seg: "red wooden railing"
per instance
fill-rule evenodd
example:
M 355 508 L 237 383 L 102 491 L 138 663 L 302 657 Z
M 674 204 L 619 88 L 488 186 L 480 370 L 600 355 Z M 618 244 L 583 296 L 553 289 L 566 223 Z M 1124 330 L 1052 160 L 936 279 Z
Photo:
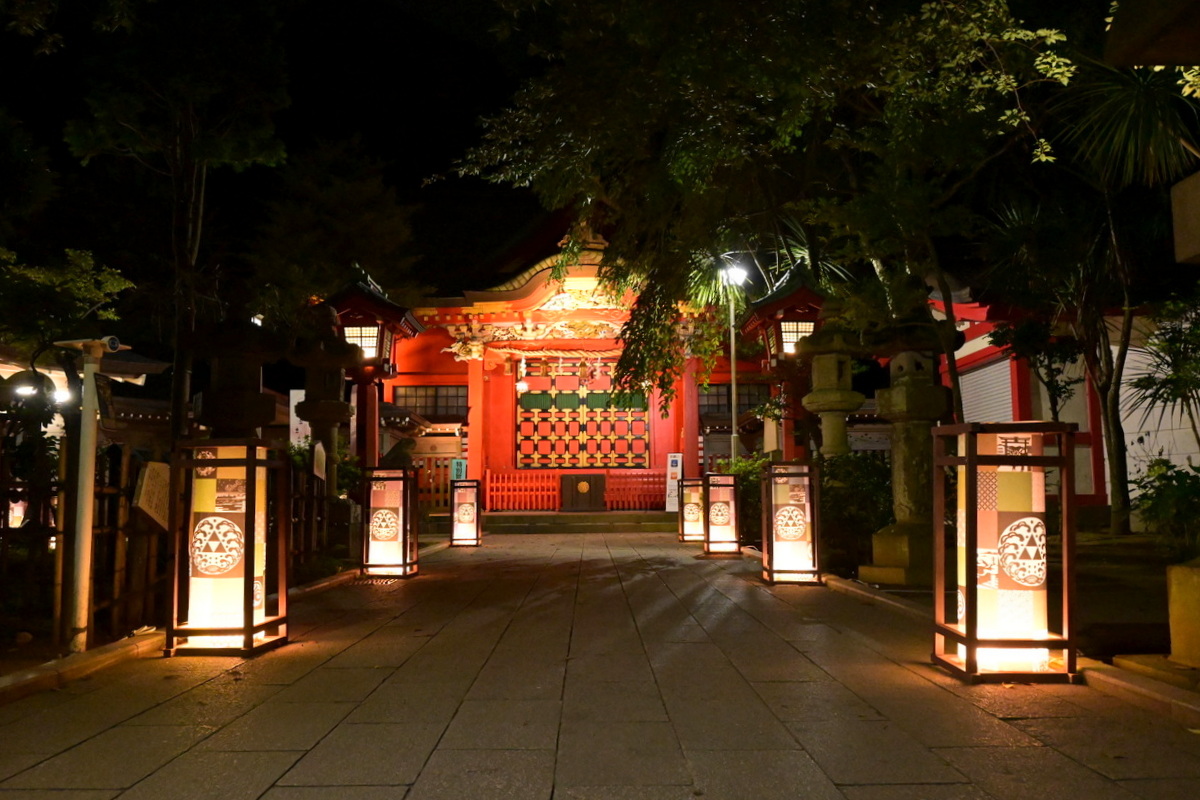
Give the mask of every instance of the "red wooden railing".
M 485 469 L 485 482 L 486 508 L 491 511 L 528 510 L 558 511 L 561 506 L 560 478 L 556 472 L 531 471 L 498 472 Z
M 608 510 L 661 510 L 665 508 L 666 471 L 647 470 L 645 471 L 611 471 L 606 478 L 605 503 Z

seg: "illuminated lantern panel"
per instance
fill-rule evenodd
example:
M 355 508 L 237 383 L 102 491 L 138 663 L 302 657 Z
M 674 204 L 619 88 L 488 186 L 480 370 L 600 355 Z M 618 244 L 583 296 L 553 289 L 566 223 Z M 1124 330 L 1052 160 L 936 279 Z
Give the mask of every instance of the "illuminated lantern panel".
M 286 565 L 282 557 L 277 568 L 278 585 L 267 591 L 268 551 L 284 552 L 282 531 L 268 531 L 268 465 L 279 468 L 282 462 L 269 460 L 267 447 L 215 443 L 211 446 L 193 446 L 183 469 L 190 483 L 186 518 L 177 533 L 186 538 L 175 551 L 187 561 L 177 571 L 178 579 L 187 583 L 177 593 L 174 620 L 168 635 L 167 651 L 247 652 L 286 642 L 286 617 L 281 606 L 286 603 Z M 268 611 L 268 594 L 275 593 L 277 612 Z M 268 542 L 268 535 L 276 536 L 276 541 Z M 186 607 L 186 619 L 179 613 Z
M 688 542 L 703 542 L 705 538 L 704 511 L 704 478 L 686 478 L 679 481 L 679 541 Z
M 740 546 L 738 538 L 736 506 L 736 477 L 729 474 L 710 473 L 705 476 L 704 496 L 705 524 L 704 551 L 709 554 L 740 554 Z
M 456 480 L 451 482 L 452 505 L 451 538 L 449 543 L 453 546 L 476 546 L 481 544 L 481 516 L 479 507 L 480 483 L 476 480 Z
M 956 466 L 955 563 L 956 589 L 952 606 L 939 609 L 934 659 L 978 680 L 993 676 L 1068 676 L 1075 672 L 1073 650 L 1068 639 L 1073 537 L 1071 524 L 1073 427 L 1047 423 L 1003 424 L 952 426 L 935 430 L 937 463 Z M 1063 548 L 1063 574 L 1061 600 L 1050 591 L 1047 525 L 1047 468 L 1060 471 Z M 943 456 L 940 443 L 953 431 L 958 457 Z M 1061 609 L 1062 633 L 1051 631 L 1051 609 Z M 945 583 L 944 563 L 937 568 L 937 581 Z M 944 484 L 937 491 L 939 503 L 944 509 Z M 935 587 L 936 596 L 947 597 L 944 588 Z M 938 542 L 934 553 L 946 552 Z
M 764 500 L 764 516 L 763 579 L 772 582 L 793 582 L 820 583 L 816 545 L 816 511 L 815 492 L 816 480 L 812 467 L 802 464 L 775 464 L 763 478 Z
M 418 546 L 413 519 L 416 508 L 416 484 L 415 471 L 410 469 L 377 469 L 368 471 L 365 493 L 366 499 L 363 568 L 365 574 L 378 575 L 411 576 L 418 572 L 417 554 Z

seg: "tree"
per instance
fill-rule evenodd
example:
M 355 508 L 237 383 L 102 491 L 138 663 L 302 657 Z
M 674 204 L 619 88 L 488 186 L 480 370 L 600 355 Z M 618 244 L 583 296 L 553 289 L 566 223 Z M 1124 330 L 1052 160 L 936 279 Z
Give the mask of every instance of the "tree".
M 1046 320 L 1026 318 L 1013 323 L 1005 322 L 999 323 L 988 338 L 990 344 L 1007 350 L 1011 358 L 1024 360 L 1032 369 L 1035 376 L 1043 388 L 1053 421 L 1059 422 L 1062 405 L 1074 395 L 1076 386 L 1084 381 L 1082 377 L 1066 377 L 1067 369 L 1078 362 L 1082 353 L 1082 348 L 1078 342 L 1070 338 L 1054 336 L 1051 326 Z
M 1200 414 L 1200 310 L 1194 298 L 1184 299 L 1173 299 L 1163 304 L 1154 314 L 1155 330 L 1146 342 L 1144 349 L 1149 358 L 1147 372 L 1129 383 L 1133 399 L 1132 408 L 1143 410 L 1145 420 L 1157 409 L 1160 424 L 1168 412 L 1179 415 L 1187 420 L 1198 449 L 1200 446 L 1200 425 L 1197 418 Z
M 67 138 L 75 154 L 84 160 L 113 155 L 126 158 L 160 178 L 168 188 L 170 212 L 160 248 L 168 257 L 174 283 L 174 359 L 172 381 L 173 433 L 178 436 L 187 432 L 186 406 L 190 392 L 191 350 L 190 335 L 197 323 L 197 298 L 211 289 L 217 265 L 206 261 L 203 246 L 209 173 L 220 166 L 241 169 L 257 164 L 274 164 L 283 160 L 283 146 L 275 135 L 272 115 L 287 105 L 283 54 L 278 38 L 279 19 L 275 2 L 243 3 L 227 0 L 204 3 L 192 1 L 146 4 L 129 27 L 107 35 L 97 43 L 91 71 L 92 87 L 87 99 L 89 115 L 68 125 Z
M 410 254 L 412 207 L 398 204 L 395 190 L 384 183 L 383 164 L 364 155 L 356 141 L 321 144 L 291 157 L 288 165 L 280 169 L 273 197 L 266 205 L 266 221 L 252 242 L 245 257 L 253 270 L 247 291 L 255 296 L 255 307 L 283 329 L 293 327 L 297 314 L 308 305 L 311 297 L 327 297 L 361 277 L 364 270 L 393 297 L 417 293 L 410 271 L 416 259 Z
M 1045 142 L 1027 134 L 1032 121 L 1018 94 L 1030 82 L 1067 80 L 1071 68 L 1054 50 L 1062 38 L 1056 30 L 1022 30 L 1000 0 L 884 3 L 697 0 L 685 14 L 650 0 L 541 3 L 506 0 L 514 16 L 510 35 L 526 35 L 547 64 L 501 116 L 488 120 L 484 142 L 468 156 L 464 171 L 535 190 L 549 208 L 573 208 L 577 241 L 597 231 L 609 241 L 600 276 L 612 286 L 638 292 L 618 372 L 623 385 L 656 384 L 668 397 L 688 344 L 673 333 L 681 302 L 703 300 L 695 290 L 712 282 L 722 254 L 784 251 L 788 238 L 803 241 L 804 258 L 781 260 L 789 272 L 811 271 L 813 281 L 829 278 L 817 265 L 837 263 L 858 282 L 878 284 L 881 316 L 900 320 L 920 313 L 934 330 L 926 303 L 901 289 L 940 270 L 934 240 L 965 227 L 963 187 L 998 154 L 1021 146 L 1028 157 L 1051 158 Z

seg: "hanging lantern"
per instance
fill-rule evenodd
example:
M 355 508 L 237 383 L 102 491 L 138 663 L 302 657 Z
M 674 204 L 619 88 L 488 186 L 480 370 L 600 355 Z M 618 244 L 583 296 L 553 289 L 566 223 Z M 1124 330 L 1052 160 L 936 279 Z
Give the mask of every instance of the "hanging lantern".
M 816 497 L 818 482 L 815 466 L 803 463 L 773 463 L 763 478 L 763 579 L 769 582 L 820 583 L 819 564 L 817 550 L 817 506 Z
M 452 510 L 452 519 L 450 545 L 455 546 L 476 546 L 481 544 L 481 515 L 479 506 L 480 484 L 479 480 L 455 480 L 451 482 Z
M 706 554 L 740 554 L 740 545 L 738 535 L 736 504 L 736 476 L 731 474 L 715 473 L 706 473 L 704 480 L 704 493 L 705 523 L 704 550 Z
M 364 495 L 367 499 L 365 514 L 366 533 L 364 537 L 363 574 L 409 577 L 418 572 L 418 546 L 415 519 L 417 508 L 417 476 L 414 468 L 367 470 Z
M 172 618 L 166 633 L 166 654 L 248 654 L 287 642 L 287 525 L 289 517 L 287 459 L 260 440 L 211 440 L 183 444 L 173 460 L 173 486 L 183 485 L 184 503 L 175 506 L 172 523 L 175 539 L 175 586 Z
M 703 542 L 705 538 L 704 487 L 706 481 L 702 478 L 684 478 L 679 480 L 679 502 L 678 537 L 680 542 Z
M 1073 588 L 1074 514 L 1074 424 L 1023 422 L 955 425 L 934 428 L 935 466 L 935 598 L 947 598 L 945 548 L 947 500 L 945 467 L 954 466 L 957 479 L 955 513 L 957 591 L 952 602 L 936 603 L 934 661 L 968 680 L 1072 680 L 1076 670 L 1070 613 Z M 1058 507 L 1062 544 L 1062 575 L 1055 590 L 1051 592 L 1048 545 L 1047 476 L 1049 470 L 1058 472 Z

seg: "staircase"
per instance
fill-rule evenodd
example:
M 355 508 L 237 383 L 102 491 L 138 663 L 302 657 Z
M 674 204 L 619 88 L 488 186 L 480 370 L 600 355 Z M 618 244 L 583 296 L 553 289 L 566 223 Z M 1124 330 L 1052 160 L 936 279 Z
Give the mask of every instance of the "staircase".
M 675 512 L 649 511 L 566 512 L 553 512 L 517 511 L 513 512 L 486 512 L 483 517 L 483 532 L 485 537 L 490 534 L 522 534 L 545 533 L 560 534 L 583 533 L 676 533 L 678 516 Z M 448 535 L 450 527 L 448 514 L 435 514 L 430 516 L 429 523 L 433 535 Z

